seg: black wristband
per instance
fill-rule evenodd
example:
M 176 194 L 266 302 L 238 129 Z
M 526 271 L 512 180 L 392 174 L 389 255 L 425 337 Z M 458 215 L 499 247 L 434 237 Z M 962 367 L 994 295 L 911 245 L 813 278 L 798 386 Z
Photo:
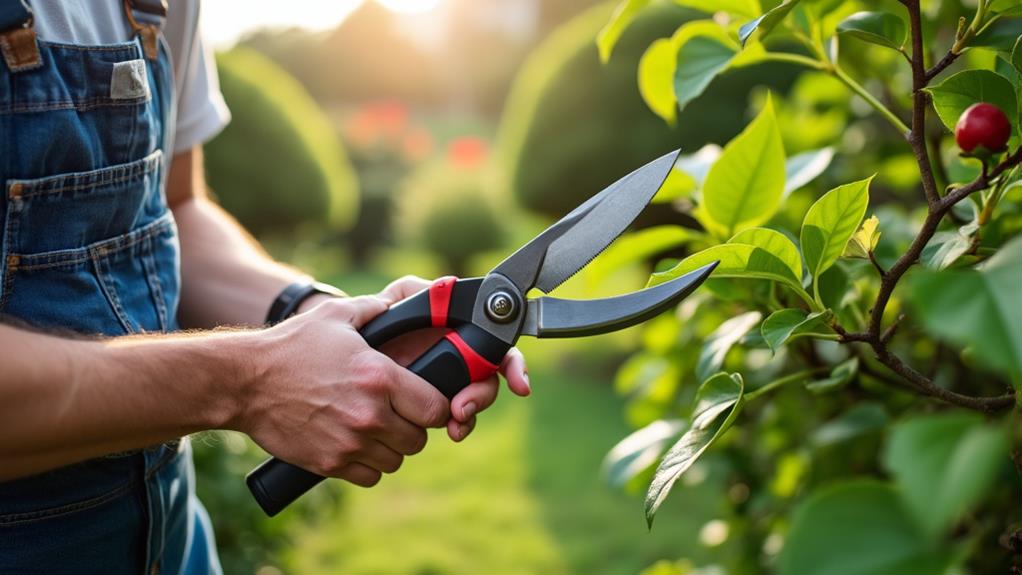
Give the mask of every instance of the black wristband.
M 307 299 L 316 294 L 323 294 L 338 297 L 347 297 L 344 292 L 330 285 L 317 282 L 307 282 L 299 281 L 291 284 L 282 291 L 273 302 L 269 309 L 266 319 L 266 323 L 271 325 L 287 319 L 296 313 L 299 306 Z

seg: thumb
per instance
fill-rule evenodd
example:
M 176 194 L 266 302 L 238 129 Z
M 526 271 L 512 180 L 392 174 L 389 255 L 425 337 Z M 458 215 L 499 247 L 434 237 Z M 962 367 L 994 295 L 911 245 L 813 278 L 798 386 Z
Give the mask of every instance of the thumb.
M 450 418 L 450 403 L 444 395 L 427 381 L 405 368 L 396 366 L 394 377 L 394 385 L 391 392 L 391 404 L 394 410 L 405 419 L 421 427 L 443 427 Z

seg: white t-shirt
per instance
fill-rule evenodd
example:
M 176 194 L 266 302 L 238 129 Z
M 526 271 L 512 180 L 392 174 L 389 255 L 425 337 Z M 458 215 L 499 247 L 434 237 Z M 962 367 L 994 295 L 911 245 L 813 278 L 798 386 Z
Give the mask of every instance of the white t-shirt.
M 205 48 L 199 33 L 200 0 L 170 0 L 164 32 L 173 60 L 177 113 L 174 152 L 180 152 L 201 144 L 215 136 L 229 121 L 230 115 L 220 92 L 215 65 L 211 52 Z M 86 45 L 118 43 L 133 39 L 133 34 L 125 16 L 123 0 L 28 0 L 34 14 L 35 30 L 41 39 L 52 42 Z

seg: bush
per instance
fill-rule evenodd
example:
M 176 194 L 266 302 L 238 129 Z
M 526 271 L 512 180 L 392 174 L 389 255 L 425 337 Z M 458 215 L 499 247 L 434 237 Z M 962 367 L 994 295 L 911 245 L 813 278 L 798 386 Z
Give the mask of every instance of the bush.
M 500 247 L 505 236 L 504 219 L 498 217 L 496 201 L 487 191 L 485 170 L 478 168 L 461 168 L 442 161 L 423 165 L 401 185 L 397 229 L 403 230 L 406 240 L 435 253 L 445 261 L 450 273 L 460 276 L 467 275 L 469 261 L 475 255 Z
M 722 143 L 742 129 L 748 89 L 756 83 L 784 89 L 796 75 L 790 69 L 770 65 L 751 70 L 738 70 L 725 77 L 679 116 L 676 129 L 669 127 L 647 108 L 634 84 L 638 59 L 652 40 L 670 35 L 677 26 L 697 16 L 694 12 L 661 2 L 641 13 L 625 32 L 607 65 L 601 66 L 594 38 L 605 23 L 614 5 L 603 4 L 586 12 L 555 31 L 527 60 L 513 87 L 501 125 L 498 141 L 499 156 L 515 197 L 525 208 L 559 217 L 624 174 L 672 149 L 694 150 L 708 142 Z
M 336 228 L 346 228 L 353 222 L 358 200 L 357 183 L 330 121 L 298 82 L 266 58 L 252 50 L 239 48 L 218 56 L 222 92 L 233 114 L 233 120 L 220 135 L 206 146 L 207 167 L 210 185 L 224 207 L 254 232 L 289 231 L 304 223 L 324 224 Z

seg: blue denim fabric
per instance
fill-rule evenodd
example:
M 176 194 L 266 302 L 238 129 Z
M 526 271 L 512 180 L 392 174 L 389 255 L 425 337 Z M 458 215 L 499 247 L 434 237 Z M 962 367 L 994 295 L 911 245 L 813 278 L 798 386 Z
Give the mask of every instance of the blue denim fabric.
M 179 247 L 174 220 L 165 202 L 164 183 L 173 113 L 171 65 L 166 45 L 161 43 L 159 59 L 146 61 L 139 40 L 115 45 L 78 46 L 39 42 L 43 67 L 12 74 L 0 60 L 0 255 L 0 315 L 47 330 L 107 335 L 175 331 L 179 288 Z M 191 449 L 186 439 L 127 454 L 116 454 L 0 484 L 0 573 L 220 573 L 208 516 L 195 496 Z M 150 90 L 126 98 L 124 89 L 112 89 L 115 64 L 143 60 Z

